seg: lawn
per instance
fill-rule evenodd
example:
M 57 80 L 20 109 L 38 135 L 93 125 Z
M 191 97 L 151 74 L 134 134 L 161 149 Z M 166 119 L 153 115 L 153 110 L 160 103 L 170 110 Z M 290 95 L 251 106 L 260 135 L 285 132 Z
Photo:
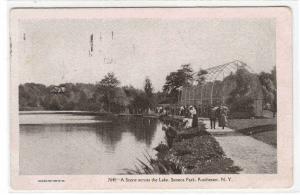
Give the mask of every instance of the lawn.
M 256 139 L 268 144 L 273 145 L 271 146 L 277 147 L 277 130 L 276 119 L 271 118 L 273 119 L 232 119 L 228 121 L 228 125 L 232 128 L 243 134 L 251 136 Z
M 269 144 L 275 147 L 277 147 L 277 131 L 275 130 L 273 131 L 266 131 L 250 135 L 253 137 L 259 140 L 264 142 L 265 143 Z
M 228 122 L 228 126 L 233 129 L 238 130 L 239 130 L 252 127 L 268 125 L 276 125 L 276 118 L 268 118 L 266 119 L 229 119 Z

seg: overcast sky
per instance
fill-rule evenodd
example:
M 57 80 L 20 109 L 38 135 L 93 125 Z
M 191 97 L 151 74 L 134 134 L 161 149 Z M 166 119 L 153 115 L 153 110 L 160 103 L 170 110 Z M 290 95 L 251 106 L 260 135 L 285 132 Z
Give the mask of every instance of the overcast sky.
M 31 82 L 42 83 L 47 85 L 68 82 L 74 82 L 94 83 L 101 80 L 106 73 L 114 72 L 123 85 L 132 85 L 139 88 L 143 87 L 145 77 L 149 76 L 156 90 L 161 90 L 163 84 L 168 73 L 179 68 L 181 64 L 190 63 L 194 70 L 202 69 L 232 61 L 236 59 L 245 62 L 256 72 L 271 70 L 275 64 L 275 22 L 270 19 L 246 19 L 240 20 L 236 19 L 224 20 L 190 20 L 129 19 L 77 20 L 43 20 L 25 21 L 20 23 L 18 47 L 21 51 L 19 56 L 21 69 L 20 78 L 20 83 Z M 90 35 L 93 34 L 93 52 L 91 52 Z

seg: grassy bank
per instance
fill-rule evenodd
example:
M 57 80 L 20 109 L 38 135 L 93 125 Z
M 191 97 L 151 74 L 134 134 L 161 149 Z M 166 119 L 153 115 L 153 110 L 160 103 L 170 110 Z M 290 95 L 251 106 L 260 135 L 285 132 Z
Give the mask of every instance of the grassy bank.
M 182 129 L 176 127 L 177 135 L 173 142 L 173 146 L 170 148 L 165 144 L 161 144 L 155 148 L 158 151 L 157 158 L 153 159 L 149 155 L 146 162 L 139 160 L 135 170 L 127 170 L 127 173 L 132 174 L 236 174 L 241 170 L 239 167 L 235 166 L 232 160 L 226 156 L 219 144 L 213 136 L 205 130 L 204 124 L 200 123 L 198 128 Z M 175 119 L 174 123 L 178 123 L 178 119 Z
M 244 129 L 252 127 L 268 125 L 276 125 L 276 118 L 269 118 L 267 119 L 232 119 L 228 120 L 228 126 L 233 129 L 238 130 Z
M 269 119 L 235 119 L 229 120 L 229 126 L 239 132 L 252 137 L 263 142 L 271 145 L 275 147 L 277 147 L 277 131 L 276 118 L 273 118 Z
M 275 125 L 262 125 L 264 126 L 259 126 L 242 129 L 238 131 L 246 135 L 252 136 L 254 138 L 263 142 L 271 145 L 275 147 L 277 147 L 277 126 Z

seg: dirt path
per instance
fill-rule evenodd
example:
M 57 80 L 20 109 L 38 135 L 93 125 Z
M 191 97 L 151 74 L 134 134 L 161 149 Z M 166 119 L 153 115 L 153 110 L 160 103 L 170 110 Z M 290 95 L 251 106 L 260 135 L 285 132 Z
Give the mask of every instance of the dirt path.
M 201 119 L 206 125 L 207 131 L 211 133 L 217 140 L 227 156 L 233 160 L 235 165 L 240 167 L 244 170 L 239 173 L 250 174 L 266 173 L 268 174 L 272 173 L 276 173 L 277 169 L 277 152 L 276 148 L 272 147 L 272 146 L 257 140 L 249 136 L 238 133 L 233 130 L 225 127 L 224 131 L 221 127 L 216 127 L 216 129 L 210 129 L 209 119 Z

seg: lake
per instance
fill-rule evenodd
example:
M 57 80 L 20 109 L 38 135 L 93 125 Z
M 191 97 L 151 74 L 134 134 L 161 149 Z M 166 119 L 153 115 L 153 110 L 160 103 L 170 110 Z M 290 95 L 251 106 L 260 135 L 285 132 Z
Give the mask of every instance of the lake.
M 137 117 L 110 119 L 104 116 L 100 116 L 84 115 L 76 113 L 69 114 L 63 113 L 42 113 L 22 113 L 20 116 L 20 175 L 61 175 L 70 174 L 74 175 L 91 174 L 120 174 L 125 173 L 124 169 L 134 169 L 134 165 L 137 164 L 137 159 L 145 160 L 144 154 L 148 152 L 151 156 L 155 156 L 156 152 L 152 149 L 164 140 L 164 131 L 162 131 L 162 123 L 157 119 Z

